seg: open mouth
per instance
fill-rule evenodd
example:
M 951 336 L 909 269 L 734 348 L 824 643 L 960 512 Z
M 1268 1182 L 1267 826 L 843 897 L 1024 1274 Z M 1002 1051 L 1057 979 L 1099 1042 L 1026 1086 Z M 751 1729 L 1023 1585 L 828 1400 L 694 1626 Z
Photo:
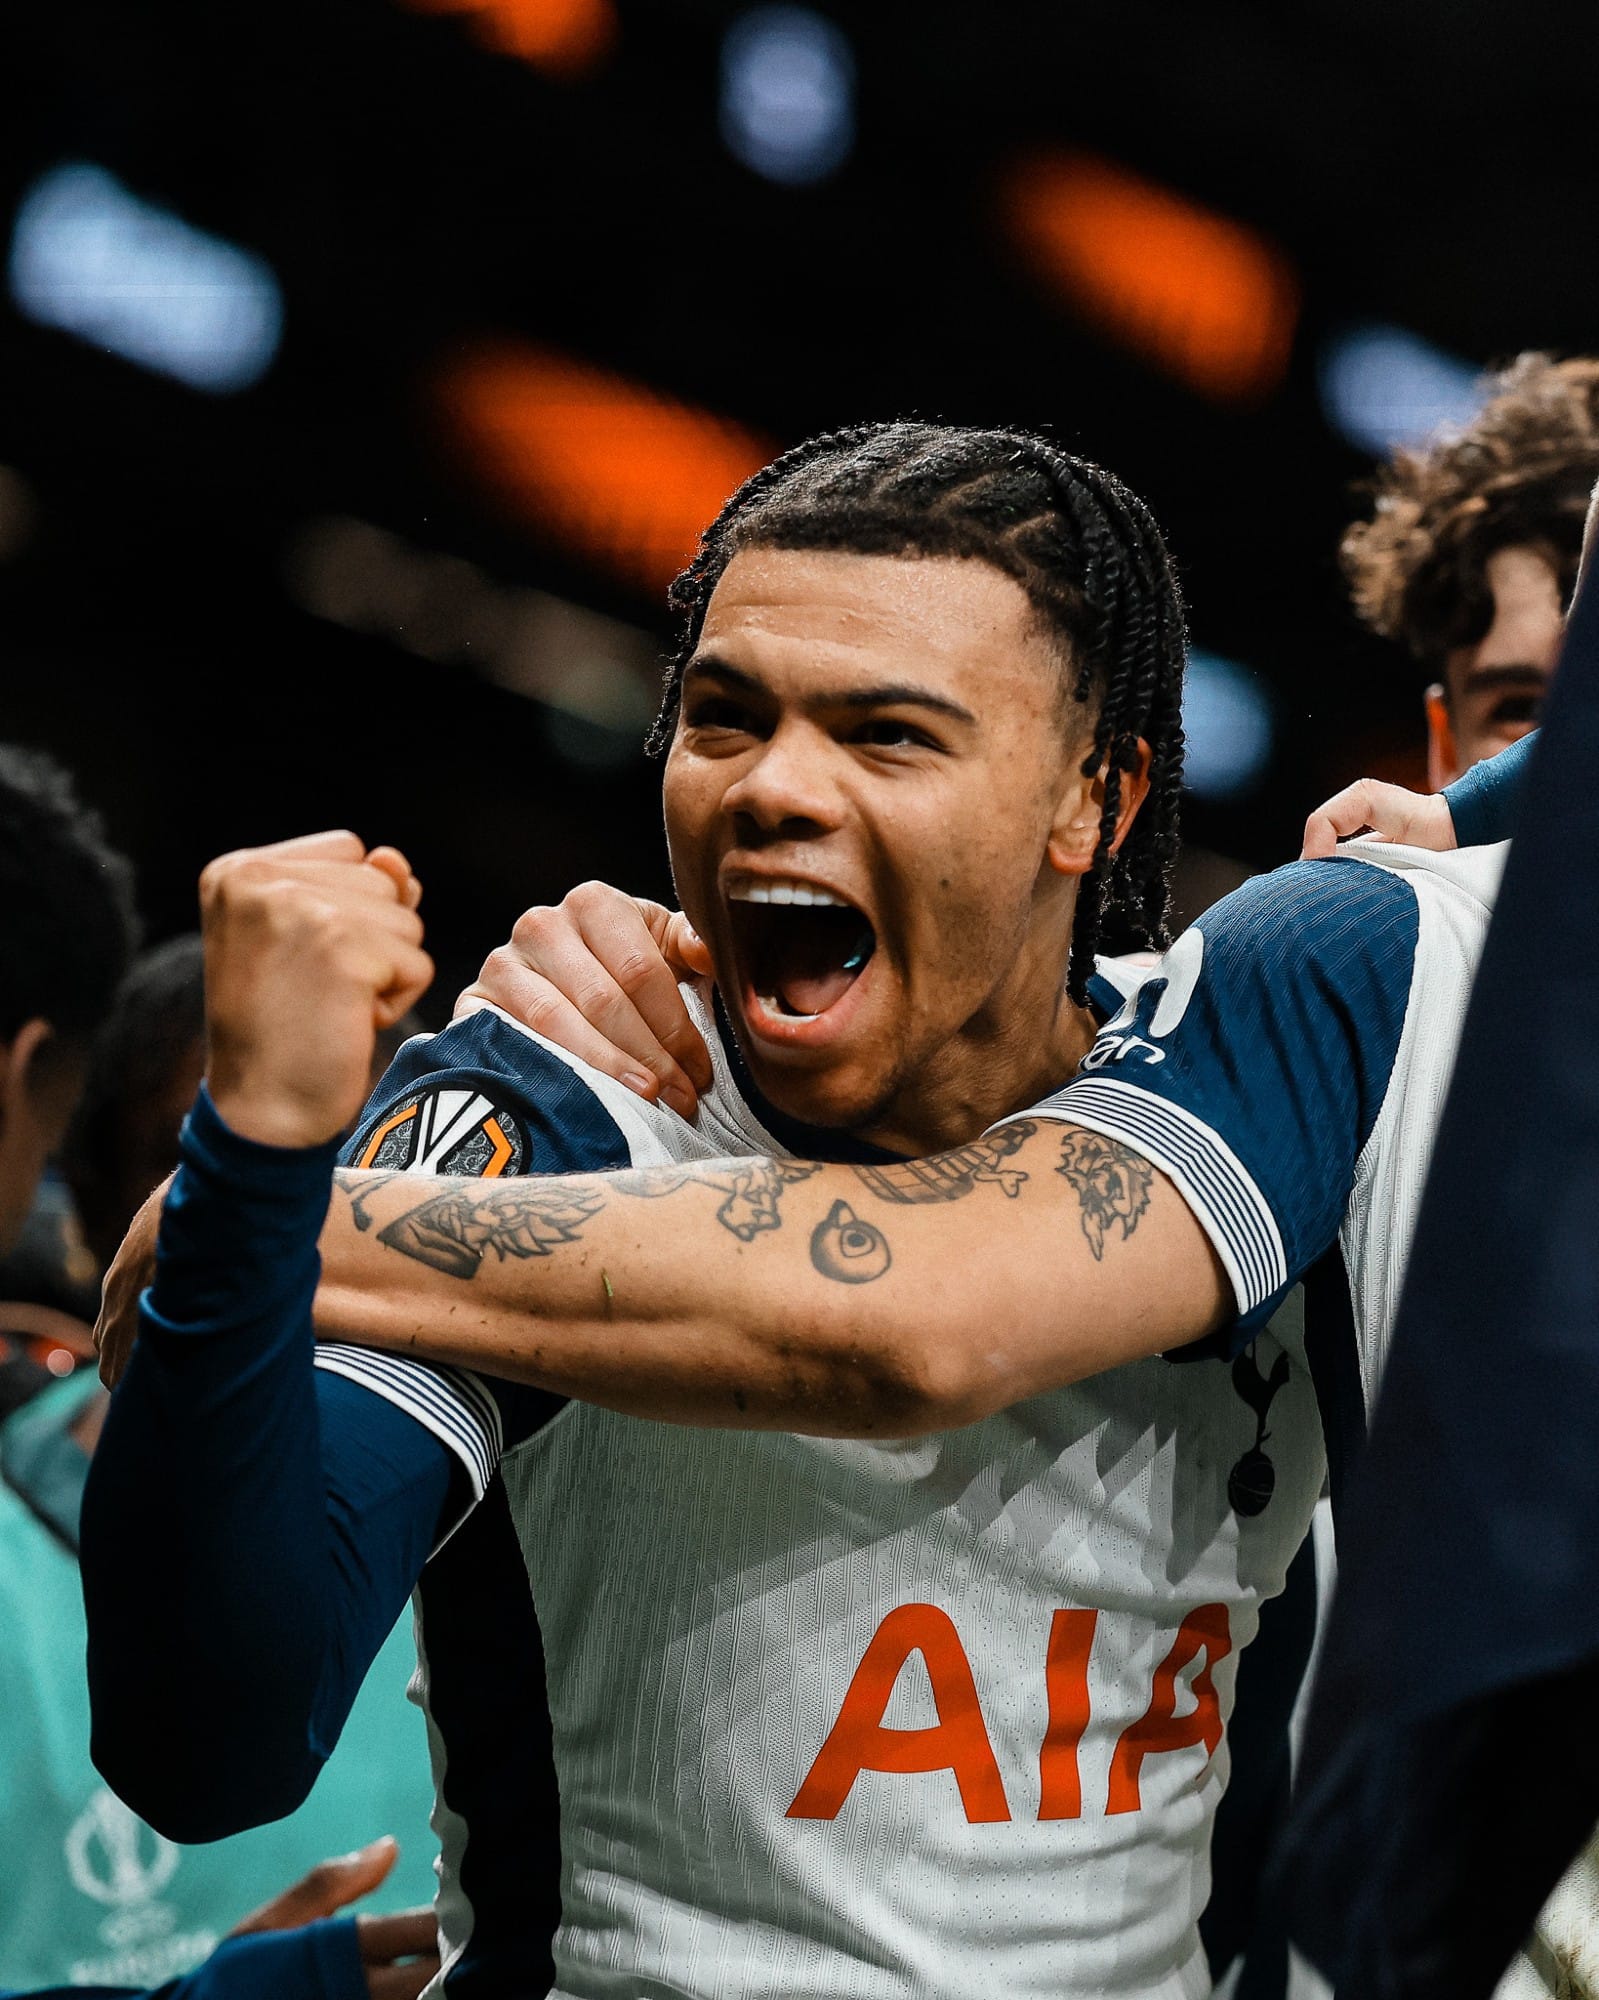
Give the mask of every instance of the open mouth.
M 856 983 L 876 950 L 875 931 L 865 915 L 829 890 L 798 882 L 764 882 L 740 885 L 729 892 L 728 900 L 734 946 L 746 992 L 773 1021 L 800 1023 L 814 1021 L 834 1007 Z

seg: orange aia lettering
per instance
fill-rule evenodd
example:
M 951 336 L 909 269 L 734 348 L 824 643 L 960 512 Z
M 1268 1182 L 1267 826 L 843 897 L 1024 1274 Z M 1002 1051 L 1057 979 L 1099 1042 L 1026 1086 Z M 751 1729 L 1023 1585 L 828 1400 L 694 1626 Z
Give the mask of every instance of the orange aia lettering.
M 1076 1818 L 1081 1815 L 1082 1801 L 1078 1754 L 1079 1745 L 1090 1718 L 1088 1664 L 1099 1613 L 1094 1610 L 1057 1610 L 1053 1617 L 1045 1664 L 1048 1716 L 1046 1730 L 1040 1752 L 1040 1821 Z
M 1011 1814 L 980 1706 L 972 1670 L 954 1624 L 945 1612 L 929 1604 L 900 1605 L 886 1616 L 872 1638 L 846 1692 L 839 1714 L 786 1816 L 827 1820 L 837 1816 L 860 1772 L 915 1773 L 952 1769 L 969 1823 L 1009 1821 Z M 881 1719 L 910 1652 L 919 1650 L 925 1663 L 939 1720 L 935 1728 L 884 1728 Z
M 1230 1652 L 1231 1644 L 1225 1605 L 1213 1604 L 1198 1607 L 1182 1624 L 1170 1651 L 1155 1674 L 1149 1705 L 1141 1719 L 1127 1727 L 1118 1742 L 1111 1764 L 1107 1810 L 1112 1815 L 1141 1809 L 1140 1774 L 1145 1756 L 1202 1743 L 1213 1756 L 1224 1733 L 1213 1680 L 1214 1669 Z M 1203 1651 L 1207 1657 L 1191 1684 L 1196 1707 L 1180 1717 L 1175 1712 L 1177 1675 Z

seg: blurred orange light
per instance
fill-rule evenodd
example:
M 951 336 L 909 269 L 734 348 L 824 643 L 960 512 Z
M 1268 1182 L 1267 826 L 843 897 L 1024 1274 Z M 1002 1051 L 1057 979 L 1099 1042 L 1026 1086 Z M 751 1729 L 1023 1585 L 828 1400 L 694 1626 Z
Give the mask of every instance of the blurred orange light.
M 577 75 L 594 66 L 609 50 L 616 37 L 618 24 L 612 0 L 403 0 L 416 12 L 470 14 L 473 33 L 489 47 L 559 75 Z
M 1287 366 L 1299 305 L 1298 279 L 1283 253 L 1256 232 L 1100 158 L 1082 154 L 1034 157 L 1013 169 L 1004 188 L 1005 218 L 1020 244 L 1044 274 L 1105 330 L 1207 397 L 1225 401 L 1257 400 L 1278 387 Z
M 742 427 L 586 363 L 535 346 L 506 344 L 480 351 L 448 369 L 440 386 L 445 406 L 476 468 L 507 501 L 589 557 L 653 592 L 663 590 L 692 553 L 702 532 L 738 485 L 773 457 L 774 447 Z

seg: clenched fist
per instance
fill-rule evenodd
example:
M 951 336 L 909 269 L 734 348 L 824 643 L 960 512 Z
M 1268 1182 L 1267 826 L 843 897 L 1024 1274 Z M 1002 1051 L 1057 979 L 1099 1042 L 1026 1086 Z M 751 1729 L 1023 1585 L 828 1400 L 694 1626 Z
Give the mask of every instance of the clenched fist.
M 398 1020 L 429 986 L 434 966 L 422 947 L 419 886 L 404 857 L 392 848 L 367 849 L 353 832 L 329 832 L 224 855 L 207 866 L 200 881 L 208 1044 L 207 1085 L 224 1122 L 244 1137 L 280 1147 L 306 1147 L 333 1139 L 356 1117 L 366 1098 L 376 1032 Z

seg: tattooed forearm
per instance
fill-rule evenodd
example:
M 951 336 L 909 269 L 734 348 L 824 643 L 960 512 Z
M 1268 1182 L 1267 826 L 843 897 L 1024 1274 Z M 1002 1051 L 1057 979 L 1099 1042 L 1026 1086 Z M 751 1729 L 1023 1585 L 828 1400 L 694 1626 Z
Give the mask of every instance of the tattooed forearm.
M 1013 1199 L 1029 1177 L 1025 1170 L 1000 1164 L 1013 1157 L 1038 1129 L 1036 1121 L 1021 1119 L 1002 1126 L 975 1143 L 928 1158 L 854 1169 L 860 1181 L 883 1201 L 903 1205 L 917 1205 L 958 1200 L 983 1184 L 998 1185 L 1006 1196 Z
M 490 1256 L 501 1260 L 543 1257 L 580 1239 L 586 1226 L 615 1196 L 655 1200 L 698 1186 L 722 1197 L 715 1212 L 719 1225 L 745 1244 L 782 1227 L 781 1199 L 786 1189 L 823 1171 L 819 1163 L 756 1157 L 738 1160 L 639 1169 L 607 1176 L 460 1181 L 376 1229 L 376 1241 L 450 1276 L 470 1280 Z M 986 1185 L 1014 1200 L 1030 1176 L 1010 1162 L 1042 1128 L 1034 1120 L 1017 1120 L 973 1143 L 927 1159 L 851 1169 L 868 1193 L 899 1207 L 956 1201 Z M 1061 1156 L 1055 1170 L 1078 1193 L 1083 1233 L 1097 1262 L 1113 1232 L 1129 1239 L 1150 1202 L 1155 1170 L 1140 1155 L 1116 1141 L 1075 1127 L 1060 1128 Z M 860 1285 L 885 1275 L 894 1260 L 885 1232 L 844 1200 L 835 1200 L 808 1239 L 812 1268 L 833 1282 Z M 374 1230 L 377 1219 L 370 1206 L 380 1191 L 407 1178 L 401 1173 L 357 1174 L 339 1170 L 334 1180 L 352 1203 L 353 1218 L 361 1231 Z
M 818 1163 L 752 1157 L 711 1167 L 661 1167 L 618 1173 L 603 1180 L 571 1178 L 461 1182 L 444 1195 L 433 1195 L 377 1231 L 377 1241 L 449 1275 L 470 1279 L 490 1253 L 502 1259 L 546 1256 L 561 1245 L 577 1241 L 584 1225 L 615 1195 L 655 1199 L 698 1185 L 724 1196 L 716 1212 L 719 1224 L 743 1242 L 783 1226 L 779 1200 L 785 1188 L 820 1171 Z M 367 1205 L 381 1188 L 406 1177 L 401 1173 L 355 1174 L 338 1170 L 335 1183 L 350 1200 L 357 1228 L 370 1231 L 375 1219 Z M 861 1281 L 856 1266 L 848 1282 Z
M 1081 1208 L 1083 1231 L 1096 1261 L 1102 1261 L 1107 1235 L 1118 1228 L 1124 1241 L 1130 1237 L 1149 1204 L 1155 1171 L 1142 1156 L 1111 1138 L 1069 1126 L 1062 1133 L 1062 1158 L 1056 1170 L 1076 1190 Z

